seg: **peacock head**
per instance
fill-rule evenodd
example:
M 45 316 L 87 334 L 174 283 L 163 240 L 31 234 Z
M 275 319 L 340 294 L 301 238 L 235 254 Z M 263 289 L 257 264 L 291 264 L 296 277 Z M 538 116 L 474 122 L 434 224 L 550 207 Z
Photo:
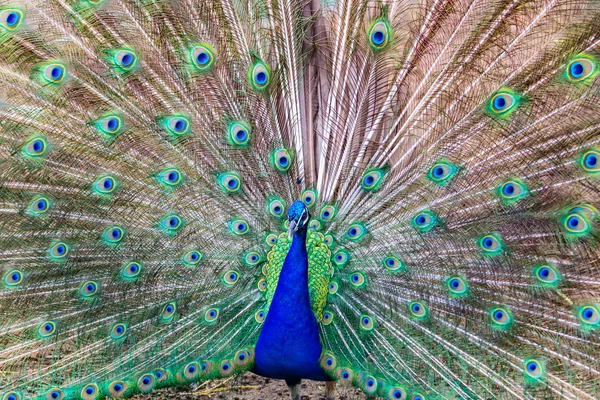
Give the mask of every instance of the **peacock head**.
M 310 219 L 310 214 L 308 209 L 306 205 L 301 201 L 295 201 L 290 207 L 288 211 L 288 220 L 289 224 L 288 237 L 291 238 L 296 231 L 301 230 L 306 230 Z

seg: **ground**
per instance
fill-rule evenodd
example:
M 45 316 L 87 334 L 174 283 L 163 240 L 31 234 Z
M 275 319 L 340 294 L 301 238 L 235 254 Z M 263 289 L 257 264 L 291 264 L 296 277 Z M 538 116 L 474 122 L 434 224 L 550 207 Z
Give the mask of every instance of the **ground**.
M 268 400 L 289 399 L 290 397 L 288 389 L 284 381 L 265 378 L 250 373 L 224 380 L 206 382 L 195 386 L 172 389 L 158 390 L 149 395 L 139 395 L 134 397 L 135 400 L 208 400 L 218 399 L 241 400 Z M 302 386 L 302 400 L 325 400 L 324 394 L 325 384 L 321 382 L 303 381 Z M 358 389 L 336 386 L 336 400 L 361 400 L 366 399 L 365 395 Z

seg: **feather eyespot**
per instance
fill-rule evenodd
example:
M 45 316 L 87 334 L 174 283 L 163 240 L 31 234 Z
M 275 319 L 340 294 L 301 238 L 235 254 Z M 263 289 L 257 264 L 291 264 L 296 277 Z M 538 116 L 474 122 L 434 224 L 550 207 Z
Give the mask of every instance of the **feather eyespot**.
M 84 400 L 95 400 L 97 397 L 99 393 L 99 389 L 97 385 L 95 384 L 87 384 L 81 389 L 80 394 L 81 398 Z
M 515 97 L 508 93 L 499 93 L 494 96 L 491 101 L 491 107 L 494 112 L 499 113 L 503 113 L 508 111 L 515 106 Z
M 580 56 L 570 61 L 567 65 L 566 69 L 566 73 L 567 79 L 571 82 L 576 83 L 584 81 L 597 75 L 598 70 L 597 62 L 593 57 L 585 55 L 580 55 Z
M 329 351 L 324 351 L 321 356 L 319 362 L 321 367 L 326 371 L 330 373 L 334 371 L 336 369 L 337 365 L 337 360 L 335 356 Z
M 41 195 L 37 195 L 30 202 L 27 208 L 26 213 L 31 216 L 36 217 L 42 216 L 48 213 L 50 209 L 52 202 L 46 197 Z
M 394 399 L 403 400 L 407 399 L 407 393 L 405 389 L 397 387 L 393 387 L 388 390 L 388 398 L 390 399 Z
M 328 234 L 324 236 L 323 243 L 331 249 L 335 242 L 335 240 L 332 234 Z
M 374 328 L 374 322 L 373 318 L 368 315 L 361 315 L 360 320 L 360 326 L 361 330 L 366 331 L 372 331 Z
M 61 63 L 53 62 L 46 65 L 42 70 L 44 79 L 49 83 L 59 83 L 63 81 L 65 77 L 66 73 L 66 67 Z
M 331 281 L 329 285 L 328 291 L 329 289 L 329 294 L 333 295 L 337 293 L 339 289 L 339 284 L 335 281 Z
M 110 337 L 115 340 L 119 341 L 125 338 L 127 333 L 128 329 L 127 325 L 123 323 L 118 323 L 114 325 L 113 325 L 110 331 Z
M 245 122 L 239 121 L 231 121 L 227 127 L 227 139 L 229 144 L 233 146 L 242 148 L 248 146 L 251 138 L 251 129 L 249 125 Z
M 195 266 L 197 265 L 203 260 L 204 256 L 201 252 L 194 250 L 186 252 L 182 257 L 182 263 L 188 266 Z
M 55 322 L 51 321 L 46 321 L 41 324 L 38 329 L 39 334 L 42 339 L 47 338 L 57 333 L 57 326 Z
M 45 138 L 40 136 L 36 136 L 27 141 L 23 148 L 23 153 L 28 156 L 34 158 L 42 157 L 47 153 L 48 149 L 48 144 Z
M 362 177 L 361 182 L 361 186 L 363 190 L 370 191 L 376 191 L 380 188 L 385 176 L 385 170 L 383 169 L 371 168 L 366 170 Z
M 259 291 L 263 292 L 267 290 L 267 283 L 265 279 L 263 278 L 257 282 L 257 286 Z
M 248 363 L 252 361 L 252 358 L 248 350 L 239 350 L 235 355 L 234 359 L 234 363 L 239 366 L 243 366 L 248 364 Z
M 46 394 L 45 396 L 46 400 L 61 400 L 65 398 L 65 392 L 59 388 L 51 388 Z
M 191 129 L 191 124 L 190 119 L 186 116 L 180 114 L 171 115 L 159 118 L 159 122 L 163 129 L 171 136 L 175 138 L 181 137 L 190 133 Z
M 48 254 L 51 259 L 55 261 L 60 261 L 64 259 L 69 255 L 70 251 L 70 246 L 64 242 L 58 242 L 54 244 L 53 244 L 48 251 Z
M 374 377 L 370 375 L 366 375 L 362 378 L 361 383 L 362 383 L 361 387 L 364 392 L 368 395 L 374 395 L 377 393 L 379 385 L 377 379 Z
M 510 328 L 513 322 L 513 317 L 511 311 L 507 307 L 501 306 L 503 307 L 495 307 L 490 310 L 490 316 L 492 323 L 492 327 L 496 329 L 506 330 Z
M 427 178 L 431 181 L 441 186 L 443 186 L 447 184 L 455 177 L 459 170 L 457 166 L 449 162 L 444 160 L 440 160 L 433 165 L 429 170 L 427 174 Z
M 429 314 L 429 310 L 427 306 L 424 302 L 420 301 L 413 301 L 408 304 L 409 311 L 412 317 L 417 320 L 424 320 L 428 318 Z
M 600 327 L 600 308 L 595 305 L 585 305 L 578 308 L 578 317 L 583 329 L 585 330 L 596 329 Z
M 354 378 L 354 373 L 351 369 L 347 368 L 340 368 L 336 370 L 336 374 L 335 374 L 338 379 L 339 382 L 344 385 L 349 385 L 353 382 Z
M 361 272 L 360 271 L 356 271 L 350 275 L 350 282 L 354 287 L 358 288 L 362 288 L 367 285 L 366 284 L 366 279 L 365 275 Z
M 301 199 L 308 208 L 311 208 L 316 203 L 318 198 L 317 191 L 313 189 L 307 189 L 302 192 L 302 194 Z
M 131 70 L 137 63 L 138 59 L 137 55 L 131 50 L 127 49 L 121 49 L 114 51 L 113 58 L 113 64 L 122 70 L 127 71 Z
M 388 256 L 388 257 L 383 258 L 382 263 L 386 269 L 390 272 L 397 272 L 401 271 L 405 269 L 405 265 L 401 259 L 399 257 L 395 256 Z
M 96 179 L 92 186 L 93 192 L 99 195 L 110 195 L 115 192 L 119 185 L 115 178 L 109 175 L 102 175 Z
M 273 246 L 277 243 L 277 235 L 272 233 L 270 233 L 265 237 L 265 241 L 267 245 L 272 247 Z
M 411 395 L 410 400 L 425 400 L 425 398 L 422 394 L 418 393 L 415 393 Z
M 20 392 L 15 391 L 11 391 L 3 395 L 2 400 L 22 400 L 23 398 Z
M 160 222 L 160 227 L 166 234 L 171 236 L 176 234 L 180 230 L 184 227 L 184 223 L 181 217 L 175 214 L 167 214 Z
M 143 267 L 141 263 L 134 261 L 132 261 L 125 264 L 121 270 L 121 277 L 126 281 L 132 282 L 136 280 L 140 275 L 142 271 Z
M 545 265 L 538 266 L 533 269 L 533 274 L 535 279 L 539 286 L 555 288 L 561 283 L 562 277 L 560 273 L 557 268 L 552 265 L 547 264 Z
M 167 380 L 168 376 L 168 374 L 166 370 L 162 369 L 158 369 L 154 371 L 153 374 L 155 377 L 157 382 L 163 382 Z
M 108 387 L 108 391 L 112 397 L 118 398 L 125 397 L 129 388 L 128 384 L 126 382 L 122 381 L 114 381 L 110 383 Z
M 92 281 L 85 281 L 80 287 L 79 292 L 81 296 L 85 299 L 89 299 L 92 298 L 100 293 L 100 284 L 96 282 Z
M 213 322 L 217 320 L 219 316 L 219 312 L 220 312 L 218 308 L 209 308 L 205 313 L 204 318 L 206 322 Z
M 183 367 L 183 374 L 186 380 L 190 381 L 198 379 L 200 375 L 201 371 L 200 365 L 196 362 L 191 362 L 189 363 Z
M 223 280 L 227 285 L 231 286 L 238 282 L 240 275 L 237 271 L 233 270 L 230 270 L 225 272 L 223 276 Z
M 265 312 L 262 308 L 255 313 L 255 321 L 258 323 L 263 323 L 265 319 Z
M 184 182 L 184 177 L 182 173 L 178 168 L 172 167 L 168 167 L 159 172 L 156 176 L 156 178 L 160 184 L 162 184 L 165 188 L 170 189 L 177 187 Z
M 162 310 L 159 316 L 160 322 L 163 323 L 167 324 L 172 322 L 175 318 L 177 310 L 177 303 L 174 301 L 172 301 L 163 306 Z
M 466 297 L 469 293 L 469 285 L 467 281 L 463 278 L 459 276 L 453 276 L 446 279 L 446 284 L 451 297 L 455 298 Z
M 334 316 L 332 312 L 325 310 L 323 314 L 323 318 L 322 321 L 324 325 L 329 325 L 333 322 L 334 318 Z
M 241 191 L 242 182 L 239 174 L 235 172 L 227 172 L 218 174 L 217 181 L 219 185 L 224 192 L 229 194 L 238 193 Z
M 350 254 L 346 249 L 340 248 L 333 254 L 332 259 L 333 262 L 335 266 L 341 268 L 343 267 L 349 262 L 350 258 Z
M 155 376 L 151 374 L 144 374 L 139 378 L 137 382 L 137 386 L 141 392 L 145 394 L 149 393 L 153 390 L 155 382 Z
M 274 150 L 271 154 L 270 159 L 271 164 L 278 172 L 284 173 L 288 171 L 291 167 L 293 159 L 292 153 L 287 149 L 283 148 L 279 148 Z
M 268 65 L 263 62 L 259 60 L 254 63 L 248 74 L 248 79 L 252 87 L 257 91 L 262 91 L 266 89 L 269 85 L 271 77 L 271 71 Z
M 106 228 L 102 236 L 105 243 L 112 246 L 116 245 L 122 242 L 126 236 L 126 232 L 125 229 L 116 225 Z
M 285 205 L 282 198 L 276 197 L 270 197 L 268 200 L 266 208 L 268 213 L 272 216 L 278 218 L 282 217 L 284 214 L 285 209 Z
M 351 241 L 354 242 L 358 242 L 363 239 L 367 232 L 367 229 L 365 225 L 361 222 L 356 222 L 352 224 L 351 224 L 348 229 L 346 233 L 346 238 Z
M 583 170 L 585 172 L 593 176 L 600 175 L 600 150 L 596 149 L 590 149 L 585 152 L 579 159 L 579 165 Z
M 215 59 L 215 53 L 213 48 L 207 44 L 202 44 L 196 46 L 191 49 L 190 53 L 190 57 L 195 68 L 200 71 L 205 71 L 209 70 L 213 66 Z
M 263 260 L 262 256 L 257 252 L 255 251 L 251 251 L 242 256 L 242 262 L 247 266 L 253 267 L 261 263 Z
M 501 237 L 497 233 L 493 233 L 485 236 L 481 237 L 478 241 L 479 246 L 483 252 L 484 255 L 489 256 L 496 256 L 500 254 L 504 251 L 504 244 Z
M 337 213 L 337 209 L 335 206 L 331 205 L 324 205 L 321 207 L 320 214 L 320 219 L 324 222 L 326 223 L 332 221 L 335 216 Z
M 109 136 L 114 136 L 123 130 L 123 122 L 122 117 L 116 114 L 108 114 L 93 122 L 93 125 L 97 131 L 98 131 L 102 134 Z
M 427 233 L 440 224 L 440 221 L 436 214 L 429 210 L 425 210 L 418 214 L 412 218 L 411 223 L 415 229 L 422 233 Z
M 369 43 L 372 49 L 376 52 L 386 48 L 389 43 L 392 34 L 392 30 L 390 25 L 386 18 L 381 17 L 374 21 L 369 28 L 368 33 Z
M 517 179 L 513 179 L 503 183 L 503 184 L 498 187 L 497 192 L 500 199 L 506 204 L 513 204 L 524 198 L 528 196 L 530 192 L 527 186 L 521 181 Z
M 243 219 L 237 219 L 232 221 L 231 220 L 230 227 L 231 231 L 236 235 L 239 236 L 247 234 L 249 231 L 249 226 L 247 221 Z
M 7 272 L 4 278 L 4 282 L 5 286 L 10 287 L 15 287 L 20 285 L 23 281 L 23 274 L 21 271 L 14 269 L 16 270 L 11 270 Z
M 22 22 L 24 17 L 24 13 L 20 9 L 12 8 L 7 8 L 0 11 L 0 27 L 1 27 L 8 31 L 14 31 L 20 26 Z

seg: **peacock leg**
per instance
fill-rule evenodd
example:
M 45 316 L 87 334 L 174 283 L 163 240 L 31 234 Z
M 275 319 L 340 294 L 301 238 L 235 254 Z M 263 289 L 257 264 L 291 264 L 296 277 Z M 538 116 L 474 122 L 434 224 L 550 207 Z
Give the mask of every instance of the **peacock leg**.
M 325 392 L 325 396 L 327 400 L 333 400 L 335 399 L 334 395 L 335 391 L 335 382 L 333 381 L 329 381 L 327 382 L 326 383 Z
M 288 386 L 290 390 L 292 400 L 300 400 L 301 396 L 301 382 L 297 382 L 299 383 L 292 384 L 288 383 Z

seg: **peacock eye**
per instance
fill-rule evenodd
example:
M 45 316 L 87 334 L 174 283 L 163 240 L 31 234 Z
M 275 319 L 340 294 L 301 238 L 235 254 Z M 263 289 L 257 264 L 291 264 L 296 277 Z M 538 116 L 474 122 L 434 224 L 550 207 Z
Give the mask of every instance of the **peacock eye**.
M 27 209 L 27 214 L 34 216 L 40 216 L 45 214 L 49 211 L 51 203 L 47 197 L 41 196 L 36 196 L 31 200 Z
M 68 256 L 68 255 L 70 251 L 70 246 L 64 242 L 58 242 L 56 243 L 50 247 L 49 251 L 49 255 L 51 259 L 58 260 L 63 259 Z
M 332 205 L 323 205 L 321 208 L 320 215 L 320 219 L 324 222 L 330 222 L 335 216 L 337 212 L 337 208 Z
M 523 363 L 524 367 L 524 371 L 526 378 L 535 381 L 539 381 L 545 377 L 545 363 L 542 361 L 534 359 L 526 359 Z
M 156 179 L 166 188 L 171 189 L 176 187 L 183 183 L 183 176 L 182 172 L 178 169 L 174 167 L 166 168 L 157 174 Z
M 450 297 L 456 298 L 463 297 L 467 295 L 469 290 L 469 286 L 467 281 L 461 277 L 457 276 L 447 278 L 446 283 L 447 287 L 450 293 Z
M 105 243 L 109 245 L 115 245 L 123 241 L 126 235 L 125 229 L 119 226 L 113 226 L 106 228 L 103 234 L 103 238 Z
M 4 284 L 9 287 L 15 287 L 21 284 L 23 280 L 23 274 L 21 271 L 17 270 L 12 270 L 7 272 L 4 278 Z
M 261 61 L 257 61 L 250 70 L 249 73 L 248 78 L 252 87 L 257 91 L 261 91 L 267 88 L 270 82 L 271 77 L 271 73 L 270 69 L 268 65 Z
M 110 114 L 105 116 L 94 122 L 95 128 L 104 134 L 113 136 L 122 130 L 123 123 L 122 118 L 118 115 L 114 114 Z
M 50 83 L 59 83 L 64 79 L 65 75 L 66 69 L 64 65 L 60 63 L 49 63 L 44 67 L 43 72 L 43 76 L 46 81 Z
M 307 189 L 302 192 L 302 200 L 307 207 L 310 208 L 316 203 L 318 198 L 317 191 L 313 189 Z
M 333 294 L 332 295 L 337 293 L 339 289 L 339 285 L 338 284 L 336 281 L 331 281 L 329 285 L 329 294 Z
M 402 388 L 394 387 L 389 389 L 388 390 L 388 398 L 390 399 L 394 399 L 403 400 L 407 399 L 407 395 L 406 397 L 407 391 Z
M 9 31 L 13 31 L 19 27 L 23 19 L 23 13 L 21 10 L 13 8 L 8 8 L 0 11 L 0 27 L 1 27 Z
M 495 115 L 498 117 L 505 117 L 509 116 L 520 103 L 522 99 L 520 95 L 509 89 L 502 89 L 495 94 L 491 99 L 488 104 L 487 109 L 488 113 Z
M 333 321 L 334 317 L 332 313 L 329 311 L 324 311 L 323 315 L 323 319 L 322 321 L 324 325 L 330 325 Z
M 498 255 L 503 252 L 504 246 L 503 242 L 501 238 L 498 234 L 493 233 L 482 237 L 478 241 L 479 246 L 485 255 L 492 256 Z
M 137 384 L 138 387 L 141 392 L 146 394 L 152 391 L 155 381 L 155 377 L 151 374 L 144 374 L 138 379 Z
M 116 340 L 124 338 L 127 332 L 127 325 L 122 323 L 117 323 L 111 328 L 110 335 L 112 338 Z
M 599 308 L 595 305 L 586 305 L 578 308 L 578 316 L 580 321 L 585 329 L 596 329 L 600 327 L 600 312 Z
M 529 195 L 529 191 L 526 185 L 522 181 L 514 179 L 506 182 L 499 186 L 497 192 L 500 198 L 503 202 L 507 204 L 511 204 L 515 203 Z
M 361 180 L 361 186 L 364 190 L 369 191 L 375 191 L 380 188 L 382 183 L 385 176 L 385 173 L 383 169 L 378 169 L 372 168 L 365 171 Z
M 265 312 L 262 308 L 255 313 L 255 321 L 258 323 L 263 323 L 265 319 Z
M 217 175 L 217 181 L 219 185 L 224 192 L 229 194 L 238 193 L 241 191 L 242 182 L 239 174 L 235 172 L 225 172 Z
M 567 74 L 568 79 L 573 82 L 580 82 L 585 80 L 593 76 L 597 71 L 597 63 L 593 58 L 579 57 L 568 63 L 566 68 Z
M 231 231 L 236 235 L 243 235 L 249 232 L 249 226 L 247 221 L 243 219 L 236 219 L 238 220 L 233 220 L 230 224 Z
M 238 282 L 240 276 L 238 272 L 234 270 L 230 270 L 226 272 L 225 272 L 223 276 L 223 280 L 227 285 L 231 286 Z
M 374 51 L 378 51 L 384 49 L 389 43 L 392 31 L 388 21 L 383 18 L 379 18 L 372 24 L 368 32 L 369 42 L 370 45 Z
M 46 338 L 51 336 L 55 334 L 57 330 L 57 328 L 56 324 L 52 321 L 46 321 L 39 326 L 38 331 L 39 335 L 43 338 Z
M 215 54 L 213 48 L 207 44 L 203 44 L 192 48 L 190 52 L 190 57 L 192 61 L 194 67 L 200 71 L 204 71 L 209 70 L 212 66 L 215 60 Z
M 441 186 L 445 185 L 451 181 L 457 173 L 459 168 L 452 163 L 442 160 L 434 164 L 429 170 L 427 174 L 427 178 L 433 182 Z
M 600 174 L 600 150 L 592 149 L 585 152 L 579 161 L 580 167 L 587 173 L 594 175 Z
M 40 157 L 44 155 L 47 151 L 48 146 L 45 138 L 39 137 L 34 137 L 27 142 L 23 148 L 24 152 L 29 156 L 34 157 Z
M 335 266 L 341 268 L 345 266 L 348 262 L 350 258 L 350 253 L 345 249 L 344 248 L 340 248 L 333 254 L 332 259 L 333 262 Z
M 114 64 L 124 70 L 130 70 L 136 65 L 137 61 L 137 56 L 133 51 L 125 49 L 121 49 L 114 52 L 113 60 Z
M 366 280 L 365 276 L 362 272 L 358 271 L 355 271 L 355 272 L 351 274 L 349 278 L 352 285 L 357 288 L 362 288 L 366 286 Z
M 189 133 L 191 124 L 189 118 L 179 115 L 177 116 L 166 117 L 162 123 L 165 129 L 171 134 L 175 136 L 181 136 Z
M 429 313 L 428 307 L 427 306 L 424 302 L 420 301 L 413 301 L 408 304 L 410 315 L 415 319 L 419 320 L 423 320 L 427 318 Z
M 161 229 L 165 234 L 170 235 L 175 235 L 179 230 L 183 228 L 184 223 L 181 217 L 175 214 L 171 214 L 164 216 L 159 225 Z
M 367 315 L 362 315 L 360 318 L 360 328 L 365 331 L 369 331 L 373 330 L 374 326 L 373 318 Z
M 81 285 L 80 290 L 80 295 L 84 298 L 90 298 L 95 296 L 99 294 L 100 290 L 100 286 L 99 283 L 92 281 L 86 281 Z
M 278 218 L 282 217 L 284 214 L 285 209 L 285 205 L 282 199 L 278 197 L 272 197 L 268 200 L 267 205 L 267 212 L 272 216 Z
M 288 171 L 291 167 L 292 163 L 292 156 L 290 150 L 283 148 L 274 150 L 271 154 L 270 159 L 271 163 L 276 170 L 283 173 Z
M 490 313 L 490 317 L 492 322 L 492 327 L 499 329 L 507 329 L 512 325 L 513 319 L 511 311 L 506 307 L 498 307 L 490 309 Z
M 388 257 L 383 258 L 382 263 L 386 269 L 390 272 L 397 272 L 401 270 L 405 267 L 404 263 L 401 261 L 399 257 L 395 256 L 388 256 Z
M 234 121 L 230 122 L 227 128 L 227 138 L 229 144 L 238 147 L 247 147 L 250 141 L 251 135 L 251 130 L 250 126 L 246 123 L 241 121 Z
M 426 233 L 430 231 L 440 223 L 440 222 L 436 214 L 429 210 L 425 210 L 412 218 L 411 222 L 414 228 L 416 228 L 419 232 Z

